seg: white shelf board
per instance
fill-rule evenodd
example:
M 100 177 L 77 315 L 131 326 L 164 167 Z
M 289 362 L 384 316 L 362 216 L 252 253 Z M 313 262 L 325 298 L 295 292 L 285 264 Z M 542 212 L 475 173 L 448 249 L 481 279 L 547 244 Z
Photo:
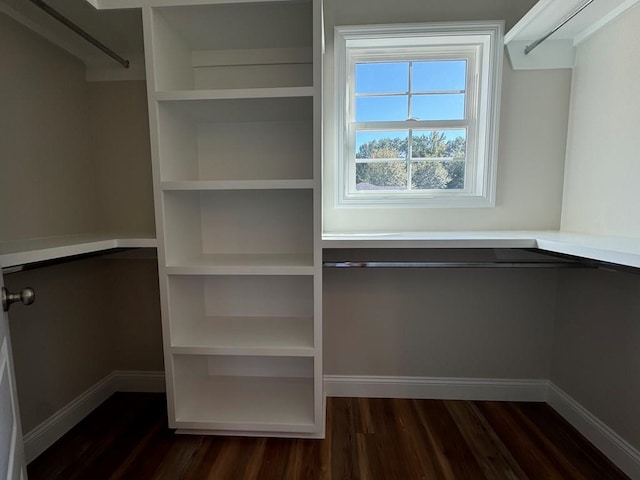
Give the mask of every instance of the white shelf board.
M 316 185 L 315 180 L 301 179 L 293 180 L 238 180 L 216 181 L 196 180 L 192 181 L 188 180 L 178 181 L 166 181 L 162 182 L 162 191 L 173 191 L 177 190 L 184 191 L 228 190 L 274 190 L 297 189 L 313 189 Z
M 203 254 L 196 257 L 174 264 L 169 263 L 166 268 L 168 274 L 196 275 L 314 275 L 313 254 Z
M 226 89 L 204 90 L 159 91 L 155 93 L 156 100 L 161 101 L 182 101 L 244 99 L 273 98 L 304 97 L 312 97 L 314 94 L 314 87 L 279 87 L 275 88 Z
M 191 322 L 180 320 L 180 325 L 173 326 L 172 341 L 172 354 L 235 355 L 258 356 L 270 355 L 275 356 L 300 356 L 313 357 L 315 352 L 313 346 L 313 319 L 308 317 L 263 317 L 220 316 L 203 318 L 199 321 Z
M 640 238 L 612 237 L 561 232 L 543 232 L 536 238 L 537 248 L 546 251 L 564 254 L 626 266 L 640 268 Z
M 313 115 L 313 98 L 309 96 L 290 96 L 286 97 L 251 97 L 216 99 L 174 99 L 160 102 L 161 109 L 166 113 L 177 113 L 189 122 L 195 124 L 218 123 L 234 124 L 241 123 L 249 123 L 279 121 L 292 122 L 309 122 Z
M 570 255 L 637 268 L 640 268 L 640 238 L 631 238 L 593 235 L 554 231 L 464 231 L 452 232 L 421 232 L 399 233 L 322 235 L 322 248 L 526 248 L 535 248 L 545 251 Z
M 176 427 L 187 429 L 238 430 L 249 431 L 291 432 L 311 432 L 315 430 L 314 419 L 314 395 L 313 380 L 309 378 L 271 377 L 216 377 L 180 379 L 175 392 L 176 400 Z
M 572 68 L 575 63 L 575 47 L 594 33 L 631 7 L 637 4 L 640 0 L 597 0 L 589 5 L 527 55 L 524 54 L 524 48 L 550 32 L 579 7 L 584 4 L 585 0 L 541 0 L 505 35 L 504 39 L 513 69 L 533 69 Z
M 4 268 L 64 258 L 78 255 L 94 253 L 119 248 L 157 248 L 157 240 L 153 238 L 117 236 L 101 234 L 77 235 L 41 238 L 4 242 L 0 242 L 0 268 Z
M 478 231 L 417 232 L 366 234 L 323 234 L 322 239 L 322 248 L 532 248 L 536 247 L 535 235 L 531 232 L 508 231 L 502 232 Z

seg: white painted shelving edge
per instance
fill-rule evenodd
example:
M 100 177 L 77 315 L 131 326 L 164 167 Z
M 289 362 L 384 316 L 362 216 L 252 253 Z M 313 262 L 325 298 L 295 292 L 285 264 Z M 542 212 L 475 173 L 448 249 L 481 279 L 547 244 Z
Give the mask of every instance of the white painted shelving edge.
M 527 231 L 463 232 L 419 232 L 388 234 L 343 234 L 323 235 L 322 248 L 533 248 L 633 267 L 640 268 L 640 238 L 602 236 L 551 231 Z M 157 239 L 148 237 L 117 237 L 101 235 L 77 235 L 8 242 L 0 242 L 0 268 L 3 268 L 91 253 L 95 253 L 117 248 L 157 248 Z
M 4 268 L 64 258 L 73 256 L 100 252 L 118 248 L 157 248 L 157 239 L 149 237 L 136 237 L 96 235 L 77 235 L 41 238 L 8 242 L 0 242 L 0 268 Z

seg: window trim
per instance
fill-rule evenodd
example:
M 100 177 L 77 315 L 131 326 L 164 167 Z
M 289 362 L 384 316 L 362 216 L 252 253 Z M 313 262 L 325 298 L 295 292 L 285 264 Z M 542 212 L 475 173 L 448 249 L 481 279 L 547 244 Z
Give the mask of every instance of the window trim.
M 335 203 L 337 207 L 490 207 L 495 205 L 499 116 L 503 55 L 503 22 L 499 21 L 343 26 L 336 26 L 334 31 L 336 123 L 336 194 Z M 429 190 L 421 192 L 356 191 L 350 182 L 354 181 L 355 167 L 355 124 L 349 111 L 350 101 L 355 95 L 351 73 L 357 59 L 372 57 L 390 60 L 406 60 L 416 48 L 436 49 L 449 45 L 451 53 L 459 46 L 458 50 L 465 53 L 474 48 L 479 49 L 475 71 L 467 74 L 467 80 L 472 74 L 477 85 L 467 85 L 466 91 L 477 88 L 479 104 L 473 106 L 472 111 L 478 113 L 477 119 L 467 118 L 463 121 L 443 121 L 395 122 L 414 125 L 408 128 L 427 130 L 429 126 L 445 128 L 443 124 L 450 122 L 451 127 L 467 128 L 467 148 L 472 150 L 469 163 L 465 167 L 465 190 Z

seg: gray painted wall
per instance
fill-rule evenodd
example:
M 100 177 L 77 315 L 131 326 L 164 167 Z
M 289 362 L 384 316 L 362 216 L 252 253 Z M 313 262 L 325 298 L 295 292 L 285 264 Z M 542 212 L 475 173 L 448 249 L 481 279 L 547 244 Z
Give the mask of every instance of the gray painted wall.
M 8 240 L 71 234 L 97 230 L 99 223 L 96 213 L 99 208 L 99 200 L 95 186 L 95 168 L 89 157 L 89 106 L 87 100 L 87 85 L 84 78 L 84 66 L 77 60 L 36 35 L 4 14 L 0 14 L 0 56 L 4 65 L 0 75 L 0 103 L 2 110 L 0 117 L 0 160 L 2 167 L 0 178 L 0 203 L 4 208 L 3 220 L 0 224 L 0 240 Z
M 640 403 L 640 296 L 640 274 L 598 270 L 561 272 L 558 284 L 558 300 L 552 360 L 551 380 L 580 404 L 614 430 L 637 449 L 640 449 L 640 423 L 638 419 L 638 407 Z
M 324 271 L 324 373 L 328 375 L 361 375 L 527 379 L 546 379 L 549 375 L 555 303 L 556 272 L 552 270 L 464 269 L 439 269 L 431 270 L 409 269 L 330 269 Z
M 640 191 L 636 185 L 640 174 L 638 126 L 640 122 L 640 96 L 636 93 L 640 76 L 638 24 L 640 20 L 640 6 L 635 6 L 579 45 L 573 79 L 562 223 L 563 230 L 618 236 L 640 237 Z M 593 272 L 563 272 L 559 278 L 558 305 L 554 343 L 551 380 L 635 447 L 640 450 L 640 423 L 637 415 L 640 396 L 640 274 L 597 271 Z

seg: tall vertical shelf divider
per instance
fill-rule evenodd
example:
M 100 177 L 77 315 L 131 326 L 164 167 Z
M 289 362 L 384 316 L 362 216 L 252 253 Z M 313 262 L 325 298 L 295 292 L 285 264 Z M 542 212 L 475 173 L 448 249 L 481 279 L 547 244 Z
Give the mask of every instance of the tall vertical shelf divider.
M 175 0 L 177 5 L 143 6 L 151 135 L 169 424 L 182 432 L 267 436 L 324 437 L 324 401 L 322 377 L 322 276 L 320 216 L 322 0 L 278 0 L 187 2 Z

